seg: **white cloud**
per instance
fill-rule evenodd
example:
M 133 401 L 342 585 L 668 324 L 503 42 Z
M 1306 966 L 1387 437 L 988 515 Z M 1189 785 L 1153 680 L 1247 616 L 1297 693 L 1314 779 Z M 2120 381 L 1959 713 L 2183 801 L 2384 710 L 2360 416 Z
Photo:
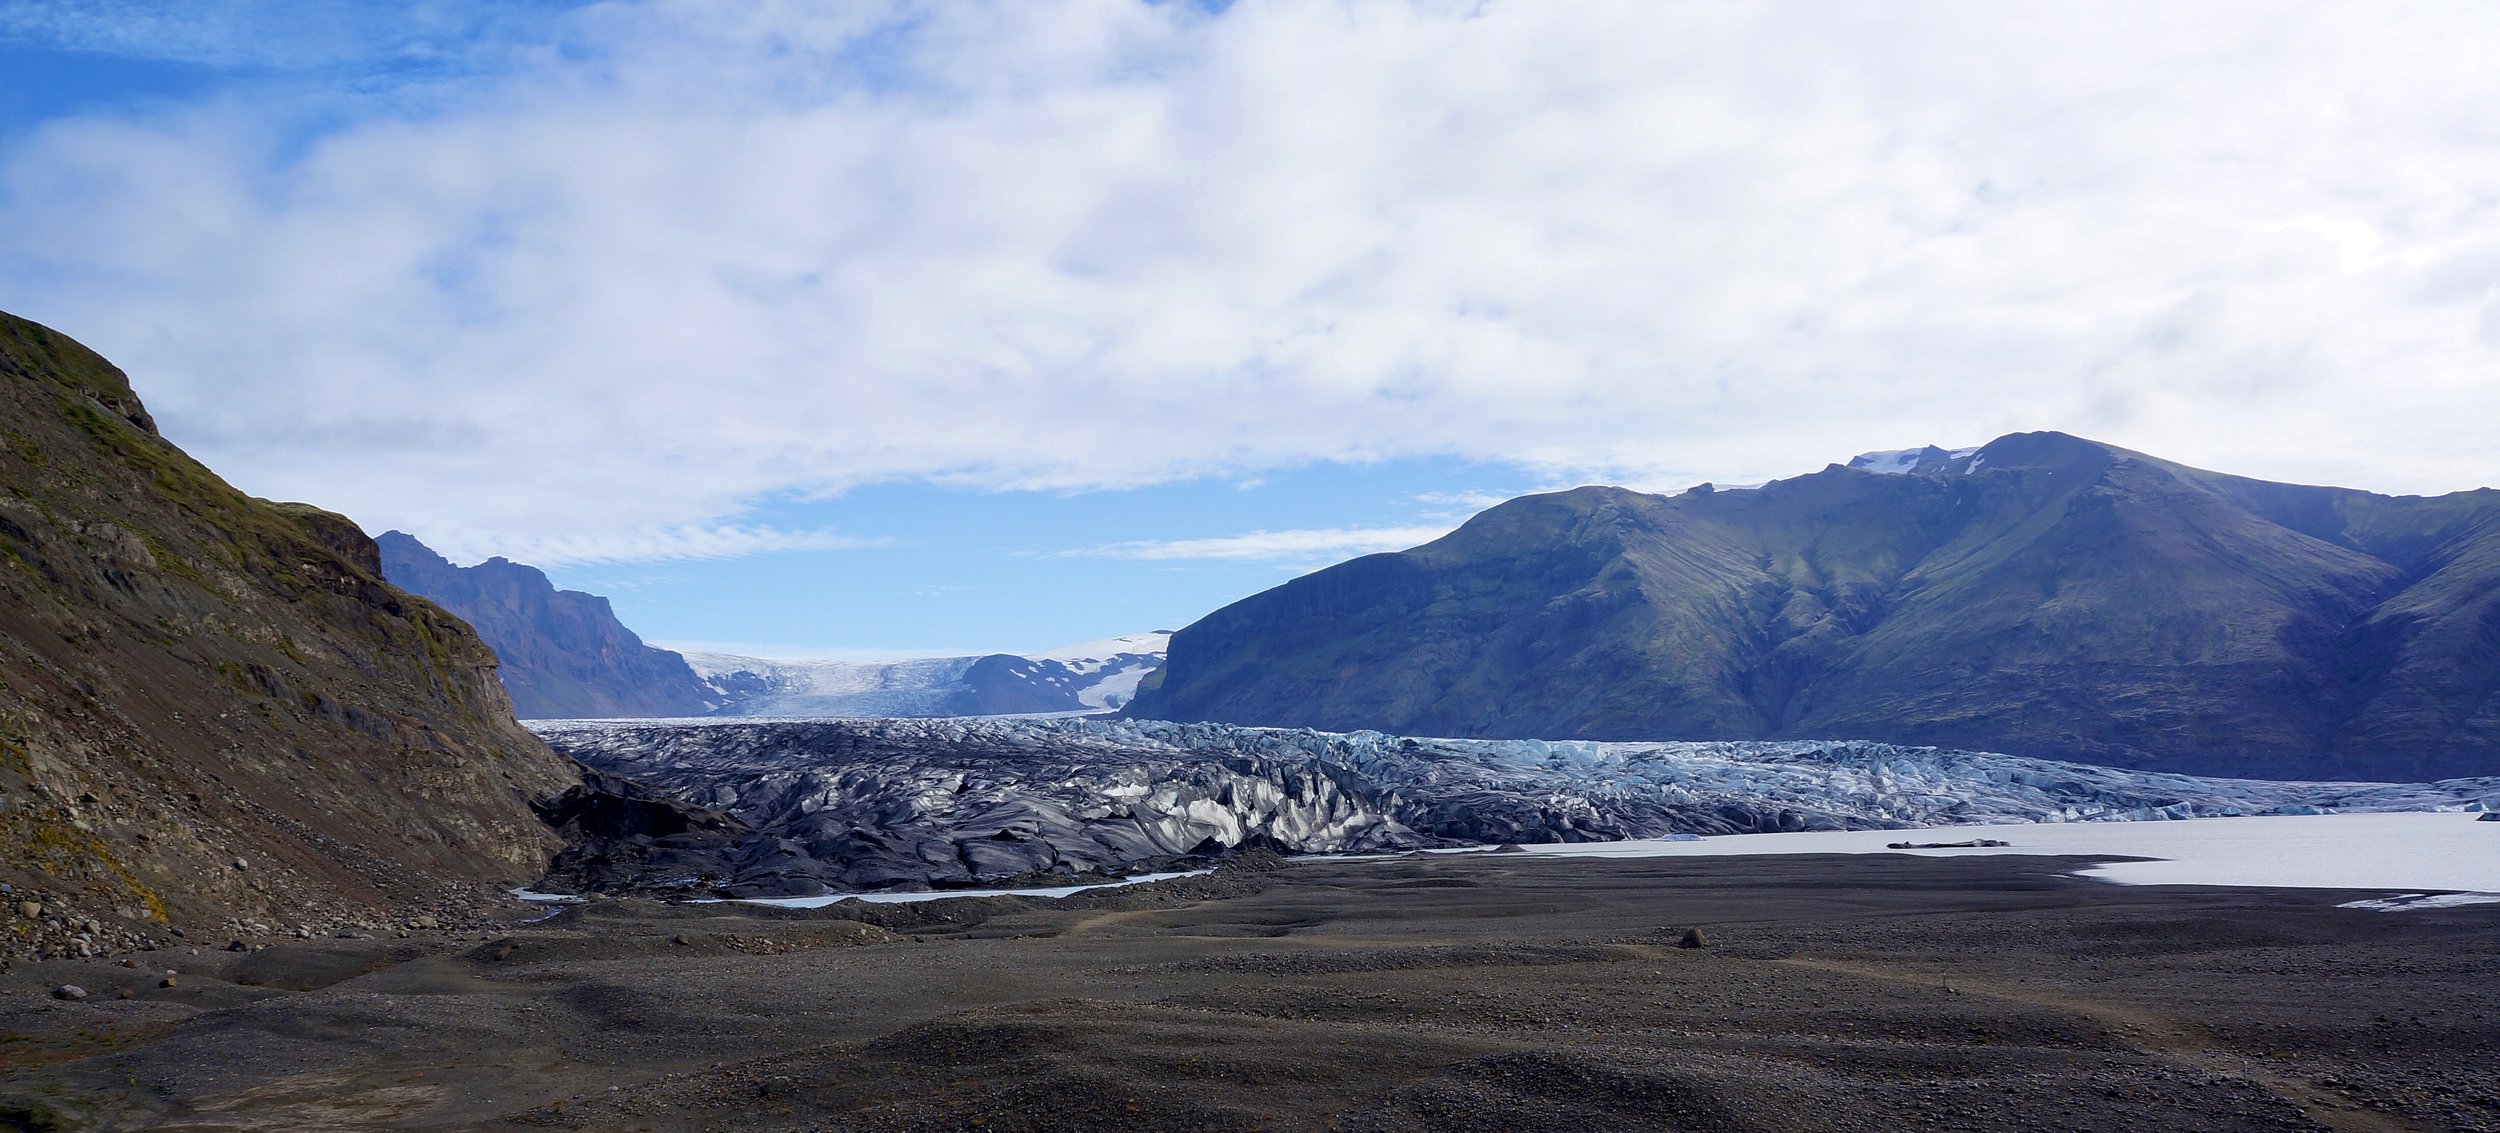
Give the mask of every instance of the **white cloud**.
M 1872 449 L 2056 427 L 2232 472 L 2421 492 L 2500 481 L 2500 289 L 2500 27 L 2482 7 L 2198 4 L 1666 5 L 1644 0 L 1466 4 L 1245 0 L 1222 13 L 1128 0 L 815 6 L 622 0 L 585 9 L 560 30 L 569 48 L 429 90 L 422 113 L 354 118 L 300 141 L 306 106 L 220 100 L 164 118 L 60 121 L 0 156 L 0 305 L 50 322 L 125 363 L 174 438 L 256 493 L 313 498 L 369 522 L 541 555 L 627 555 L 654 531 L 732 531 L 756 498 L 909 478 L 988 488 L 1086 488 L 1435 453 L 1510 461 L 1534 477 L 1666 485 L 1764 480 Z
M 1194 539 L 1130 541 L 1056 553 L 1071 557 L 1092 557 L 1150 561 L 1253 561 L 1291 563 L 1328 562 L 1354 555 L 1405 549 L 1432 541 L 1450 532 L 1455 525 L 1382 528 L 1344 528 L 1260 531 L 1237 535 Z
M 729 524 L 710 526 L 634 527 L 582 534 L 492 531 L 451 525 L 429 539 L 441 543 L 434 549 L 450 558 L 464 561 L 496 554 L 543 568 L 626 562 L 642 563 L 731 558 L 778 552 L 872 548 L 892 545 L 889 539 L 846 536 L 826 531 L 788 531 L 770 527 Z M 622 584 L 611 589 L 631 589 Z

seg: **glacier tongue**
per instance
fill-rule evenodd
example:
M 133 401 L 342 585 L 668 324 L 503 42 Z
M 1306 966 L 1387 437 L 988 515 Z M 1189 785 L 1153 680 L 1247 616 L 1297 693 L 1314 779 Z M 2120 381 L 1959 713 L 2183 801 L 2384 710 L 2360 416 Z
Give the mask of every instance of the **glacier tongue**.
M 787 896 L 1128 872 L 1258 842 L 1292 852 L 1371 852 L 1495 842 L 1580 842 L 1664 836 L 2048 821 L 2109 821 L 2341 811 L 2500 809 L 2500 778 L 2411 785 L 2226 780 L 1856 741 L 1624 743 L 1456 740 L 1148 721 L 960 719 L 535 722 L 531 726 L 562 753 L 744 819 L 759 834 L 703 883 L 732 896 Z

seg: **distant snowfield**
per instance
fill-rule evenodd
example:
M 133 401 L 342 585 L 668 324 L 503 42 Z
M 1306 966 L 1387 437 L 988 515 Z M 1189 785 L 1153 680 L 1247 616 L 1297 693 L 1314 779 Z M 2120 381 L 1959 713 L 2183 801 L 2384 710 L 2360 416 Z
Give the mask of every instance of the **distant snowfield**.
M 842 660 L 782 660 L 698 651 L 681 652 L 687 663 L 721 698 L 714 715 L 739 718 L 1011 717 L 1037 719 L 1106 713 L 1124 706 L 1162 659 L 1172 631 L 1160 630 L 1077 644 L 1032 654 L 993 654 L 872 661 Z M 1023 705 L 1027 711 L 1001 711 L 1000 705 Z
M 1922 856 L 1999 855 L 2102 855 L 2156 859 L 2095 865 L 2079 871 L 2080 875 L 2130 885 L 2190 885 L 2465 893 L 2500 903 L 2500 823 L 2478 822 L 2475 813 L 2442 812 L 2240 817 L 2138 822 L 2040 823 L 1716 836 L 1693 841 L 1642 840 L 1525 846 L 1529 854 L 1550 857 L 1712 857 L 1771 854 L 1906 853 Z M 2007 847 L 1889 851 L 1891 842 L 1955 842 L 1984 838 L 2010 842 Z M 2390 908 L 2425 908 L 2473 902 L 2449 899 L 2386 903 Z

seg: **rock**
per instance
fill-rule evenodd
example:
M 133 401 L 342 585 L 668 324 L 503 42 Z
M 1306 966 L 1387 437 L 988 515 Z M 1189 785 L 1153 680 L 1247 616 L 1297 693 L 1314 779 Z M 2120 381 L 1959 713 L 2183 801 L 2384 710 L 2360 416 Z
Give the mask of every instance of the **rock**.
M 2243 480 L 2224 490 L 2213 475 L 2061 433 L 2006 435 L 1977 451 L 1908 451 L 1882 473 L 1836 465 L 1755 491 L 1696 491 L 1668 497 L 1603 486 L 1527 496 L 1496 506 L 1428 547 L 1350 560 L 1229 604 L 1176 634 L 1163 667 L 1122 710 L 1127 718 L 1448 737 L 1641 740 L 1672 735 L 1737 740 L 1843 735 L 1899 743 L 1953 742 L 1987 752 L 2055 751 L 2097 762 L 2207 775 L 2285 780 L 2410 780 L 2489 775 L 2500 758 L 2500 731 L 2433 722 L 2489 720 L 2490 605 L 2462 597 L 2491 593 L 2500 576 L 2500 492 L 2397 498 Z M 2243 642 L 2224 676 L 2200 643 L 2211 625 L 2317 627 Z M 2004 649 L 2036 660 L 1958 672 L 1936 660 Z M 2034 618 L 2038 593 L 2060 593 L 2055 628 Z M 2327 702 L 2299 704 L 2284 688 L 2338 689 Z M 1793 593 L 1792 601 L 1724 601 L 1722 594 Z M 2140 720 L 2193 718 L 2197 727 L 2147 728 Z M 2215 553 L 2206 533 L 2228 532 L 2230 553 Z M 1950 584 L 1953 602 L 1921 600 Z M 1658 641 L 1722 644 L 1661 650 Z
M 498 558 L 470 567 L 457 566 L 404 532 L 391 531 L 375 540 L 385 578 L 395 585 L 432 599 L 473 626 L 500 658 L 498 673 L 510 693 L 514 711 L 523 719 L 700 715 L 713 707 L 716 695 L 679 654 L 648 645 L 617 619 L 607 598 L 556 588 L 539 569 Z
M 1709 946 L 1709 942 L 1702 930 L 1697 927 L 1687 929 L 1677 942 L 1676 947 L 1683 949 L 1701 949 Z
M 519 729 L 496 682 L 494 654 L 461 622 L 380 582 L 379 550 L 349 519 L 304 505 L 256 500 L 226 483 L 160 436 L 121 371 L 58 332 L 0 313 L 0 415 L 10 439 L 0 476 L 0 542 L 8 548 L 7 648 L 0 656 L 8 722 L 6 871 L 11 880 L 73 894 L 75 903 L 136 899 L 138 878 L 154 880 L 166 914 L 207 926 L 247 910 L 451 898 L 460 886 L 503 882 L 511 861 L 541 860 L 556 847 L 525 806 L 571 781 L 570 769 Z M 79 844 L 20 858 L 18 802 L 41 804 L 32 831 L 57 824 Z M 440 754 L 422 767 L 376 767 L 378 755 L 405 750 Z M 201 840 L 171 833 L 209 821 L 224 860 L 204 855 Z M 133 726 L 173 703 L 195 726 Z M 248 860 L 246 846 L 288 847 L 285 859 Z
M 51 993 L 53 998 L 66 1001 L 84 1000 L 90 994 L 83 988 L 77 985 L 65 984 L 53 989 Z
M 248 951 L 249 947 L 244 942 L 239 939 L 232 939 L 224 948 L 225 951 L 238 953 Z
M 2477 820 L 2481 822 L 2500 822 L 2500 811 L 2489 811 L 2482 814 Z
M 162 978 L 158 985 L 161 988 L 173 988 L 177 986 L 177 978 L 171 975 Z
M 681 932 L 671 936 L 671 944 L 679 946 L 695 946 L 698 942 L 698 937 L 694 934 Z
M 17 911 L 19 915 L 28 919 L 38 919 L 42 917 L 45 910 L 44 905 L 36 901 L 29 900 L 18 902 Z
M 168 930 L 172 936 L 176 938 L 187 938 L 187 934 L 185 930 L 179 927 L 173 927 Z
M 1499 854 L 1523 854 L 1528 852 L 1524 847 L 1516 843 L 1506 843 L 1499 844 L 1492 852 Z
M 430 930 L 438 928 L 440 923 L 436 917 L 429 915 L 420 915 L 410 918 L 407 922 L 406 927 L 420 930 Z

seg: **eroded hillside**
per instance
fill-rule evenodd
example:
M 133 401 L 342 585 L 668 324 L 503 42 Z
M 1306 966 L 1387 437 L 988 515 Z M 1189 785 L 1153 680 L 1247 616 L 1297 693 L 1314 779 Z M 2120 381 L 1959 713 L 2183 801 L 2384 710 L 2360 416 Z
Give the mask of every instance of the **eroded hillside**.
M 294 924 L 447 900 L 536 877 L 556 843 L 527 805 L 572 781 L 571 767 L 515 724 L 490 651 L 457 619 L 384 583 L 373 542 L 345 518 L 308 506 L 249 498 L 163 439 L 120 370 L 64 335 L 0 314 L 0 878 L 12 891 L 0 907 L 0 938 L 10 950 L 106 948 L 178 925 L 210 925 L 228 917 Z

